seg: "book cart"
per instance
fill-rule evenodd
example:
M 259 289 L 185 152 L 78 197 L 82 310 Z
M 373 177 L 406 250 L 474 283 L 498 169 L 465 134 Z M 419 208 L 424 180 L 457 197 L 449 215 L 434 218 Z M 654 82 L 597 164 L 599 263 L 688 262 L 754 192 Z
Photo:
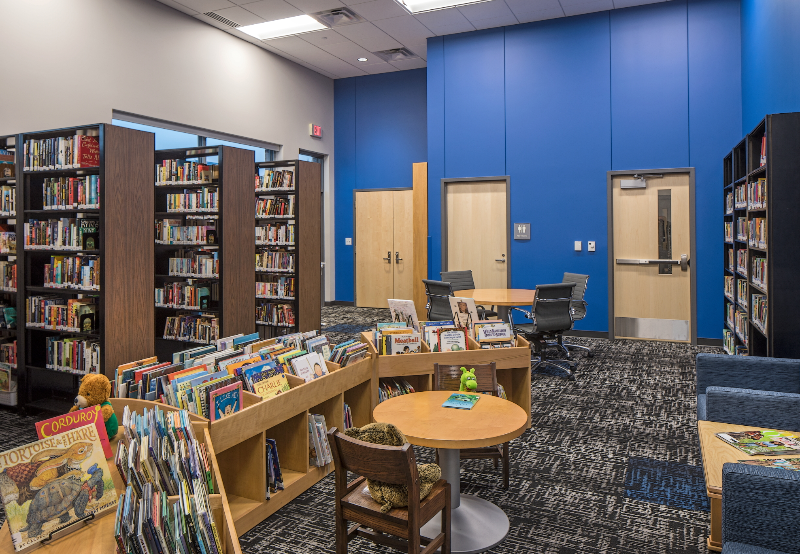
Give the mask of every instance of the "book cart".
M 279 289 L 278 282 L 293 279 L 294 296 L 277 295 L 256 291 L 257 318 L 256 323 L 261 337 L 268 338 L 292 333 L 319 329 L 321 324 L 321 208 L 321 164 L 297 160 L 284 160 L 255 163 L 255 174 L 262 186 L 255 189 L 256 202 L 272 200 L 276 202 L 292 203 L 293 211 L 292 215 L 255 215 L 255 228 L 266 233 L 267 228 L 293 226 L 293 240 L 278 240 L 256 236 L 255 247 L 256 259 L 269 255 L 290 257 L 293 261 L 290 268 L 278 267 L 279 263 L 268 264 L 269 268 L 257 264 L 255 269 L 256 283 L 264 283 L 261 287 L 273 286 Z M 270 170 L 292 172 L 292 186 L 271 186 L 279 183 L 264 183 L 264 177 Z M 280 320 L 277 314 L 285 306 L 293 313 L 294 324 Z M 273 312 L 277 315 L 271 317 L 258 317 Z
M 14 155 L 14 163 L 0 165 L 0 170 L 7 168 L 10 175 L 6 175 L 6 171 L 0 171 L 0 186 L 3 191 L 3 198 L 10 192 L 15 198 L 17 186 L 17 178 L 20 173 L 19 160 L 19 152 L 17 146 L 17 136 L 13 135 L 0 136 L 0 150 L 5 150 Z M 10 368 L 11 378 L 8 392 L 0 391 L 0 405 L 17 406 L 18 391 L 25 390 L 25 374 L 24 367 L 14 363 L 9 362 L 4 367 Z M 0 302 L 4 305 L 16 307 L 18 316 L 22 311 L 18 304 L 18 289 L 4 284 L 5 278 L 0 284 Z M 16 329 L 10 329 L 6 326 L 0 330 L 0 342 L 7 343 L 17 342 L 17 353 L 23 350 L 24 333 L 18 333 L 19 321 Z M 20 232 L 17 226 L 17 211 L 9 209 L 4 204 L 0 209 L 0 222 L 7 224 L 10 228 Z M 9 266 L 16 257 L 9 254 L 0 254 L 0 262 L 7 262 Z M 17 248 L 21 250 L 21 243 Z M 0 278 L 4 277 L 0 273 Z
M 800 358 L 800 346 L 794 330 L 800 303 L 800 283 L 797 279 L 800 244 L 796 238 L 800 229 L 796 206 L 800 206 L 800 189 L 797 185 L 797 177 L 800 173 L 800 113 L 768 114 L 724 159 L 724 307 L 723 334 L 725 351 L 729 354 L 793 358 Z
M 96 520 L 91 520 L 78 529 L 44 543 L 36 551 L 45 554 L 73 554 L 77 552 L 115 553 L 117 546 L 114 534 L 115 517 L 113 509 Z M 197 440 L 206 445 L 216 494 L 209 494 L 209 502 L 217 531 L 223 546 L 223 554 L 241 554 L 238 536 L 235 531 L 215 450 L 210 438 L 207 421 L 190 414 Z M 157 407 L 166 412 L 179 410 L 174 407 L 153 402 L 128 399 L 119 399 L 113 398 L 109 400 L 120 418 L 126 404 L 132 412 L 141 412 L 144 407 L 152 408 Z M 4 523 L 0 531 L 0 554 L 14 554 L 14 548 L 7 521 Z M 118 497 L 126 489 L 112 458 L 108 464 Z M 116 452 L 117 444 L 123 433 L 121 426 L 118 435 L 110 441 L 112 452 Z M 168 498 L 172 504 L 179 498 L 177 496 Z
M 497 371 L 497 381 L 505 389 L 508 400 L 520 406 L 528 415 L 527 429 L 531 424 L 531 352 L 529 342 L 519 335 L 515 339 L 515 346 L 510 348 L 482 349 L 474 339 L 467 337 L 469 350 L 454 352 L 432 352 L 425 340 L 421 341 L 421 352 L 417 354 L 393 355 L 379 355 L 370 332 L 361 332 L 361 341 L 368 344 L 368 349 L 375 357 L 372 397 L 377 404 L 379 383 L 381 378 L 403 377 L 417 391 L 433 391 L 434 364 L 458 365 L 481 364 L 495 362 Z

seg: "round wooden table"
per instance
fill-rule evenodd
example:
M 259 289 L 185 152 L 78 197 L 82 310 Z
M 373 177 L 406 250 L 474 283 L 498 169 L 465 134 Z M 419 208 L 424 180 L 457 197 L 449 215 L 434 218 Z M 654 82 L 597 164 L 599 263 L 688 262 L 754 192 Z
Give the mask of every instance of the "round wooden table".
M 498 315 L 501 320 L 508 321 L 509 308 L 519 306 L 531 306 L 536 293 L 535 289 L 531 290 L 527 289 L 473 289 L 469 290 L 454 291 L 454 296 L 473 298 L 476 304 L 481 305 L 485 307 L 496 306 Z
M 522 408 L 512 402 L 484 394 L 471 410 L 466 410 L 441 407 L 452 391 L 428 391 L 404 395 L 386 400 L 376 407 L 373 414 L 376 422 L 391 423 L 400 429 L 411 444 L 437 448 L 442 475 L 451 485 L 451 544 L 453 553 L 476 553 L 488 550 L 504 540 L 509 530 L 509 519 L 502 510 L 492 503 L 472 495 L 460 494 L 460 449 L 490 446 L 504 443 L 521 435 L 526 427 L 528 416 Z M 421 534 L 426 537 L 434 537 L 441 531 L 439 515 L 422 527 Z

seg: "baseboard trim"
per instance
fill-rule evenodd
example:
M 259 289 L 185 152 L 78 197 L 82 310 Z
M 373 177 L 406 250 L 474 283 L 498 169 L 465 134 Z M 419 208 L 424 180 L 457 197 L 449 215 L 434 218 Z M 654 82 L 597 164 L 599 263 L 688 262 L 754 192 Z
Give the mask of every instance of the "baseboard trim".
M 565 333 L 564 332 L 564 336 L 568 336 L 586 338 L 591 338 L 608 339 L 608 332 L 590 331 L 576 330 L 572 330 Z
M 701 338 L 697 338 L 697 346 L 702 346 L 723 347 L 723 340 L 721 339 Z
M 325 301 L 324 304 L 325 307 L 334 306 L 347 306 L 354 307 L 354 302 L 352 301 L 337 301 L 333 300 L 335 301 Z

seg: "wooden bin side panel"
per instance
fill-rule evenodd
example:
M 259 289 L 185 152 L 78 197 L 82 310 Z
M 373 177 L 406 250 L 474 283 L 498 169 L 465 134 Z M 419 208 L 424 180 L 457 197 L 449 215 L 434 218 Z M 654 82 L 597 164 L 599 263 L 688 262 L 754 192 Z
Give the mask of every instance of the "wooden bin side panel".
M 321 172 L 322 164 L 302 161 L 297 161 L 298 211 L 297 228 L 298 252 L 297 271 L 299 277 L 297 295 L 298 300 L 297 327 L 302 332 L 321 328 L 321 248 L 322 238 L 320 222 L 321 218 Z

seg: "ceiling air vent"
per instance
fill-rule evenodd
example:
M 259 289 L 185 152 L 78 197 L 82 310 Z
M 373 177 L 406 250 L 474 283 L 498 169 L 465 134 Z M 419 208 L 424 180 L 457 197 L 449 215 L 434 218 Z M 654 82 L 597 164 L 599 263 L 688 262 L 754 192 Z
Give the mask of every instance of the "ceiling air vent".
M 420 57 L 404 47 L 403 48 L 399 48 L 375 52 L 372 52 L 386 62 L 391 62 L 414 59 L 418 59 Z
M 237 23 L 214 12 L 207 12 L 203 14 L 210 18 L 215 20 L 220 23 L 233 28 L 237 28 L 241 26 Z
M 310 15 L 315 19 L 321 23 L 329 27 L 337 27 L 362 22 L 366 20 L 347 7 L 341 7 L 316 13 Z

